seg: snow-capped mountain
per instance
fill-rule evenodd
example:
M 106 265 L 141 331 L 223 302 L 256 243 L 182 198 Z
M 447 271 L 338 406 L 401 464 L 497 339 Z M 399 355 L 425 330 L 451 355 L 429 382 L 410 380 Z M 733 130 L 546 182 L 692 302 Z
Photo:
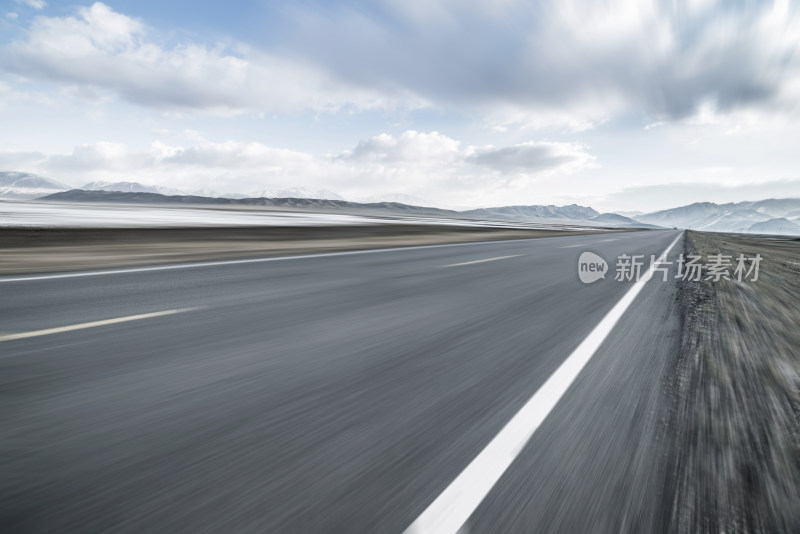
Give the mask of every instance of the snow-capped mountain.
M 384 202 L 397 203 L 414 206 L 431 207 L 437 207 L 434 203 L 413 195 L 411 195 L 400 193 L 385 193 L 387 194 L 374 195 L 360 199 L 359 202 L 364 203 L 379 203 Z
M 251 198 L 291 198 L 310 199 L 333 200 L 344 200 L 340 195 L 328 190 L 316 190 L 314 191 L 301 187 L 285 189 L 269 189 L 253 191 L 249 196 Z
M 693 204 L 646 214 L 634 217 L 637 221 L 669 227 L 685 228 L 704 231 L 770 233 L 780 233 L 779 229 L 792 236 L 800 233 L 793 227 L 797 226 L 793 221 L 796 213 L 800 213 L 800 198 L 785 198 L 722 204 L 706 202 Z
M 105 191 L 128 192 L 133 192 L 156 193 L 166 195 L 185 195 L 183 191 L 177 189 L 158 186 L 145 185 L 137 182 L 116 182 L 92 181 L 79 188 L 90 191 Z
M 7 171 L 0 171 L 0 198 L 7 199 L 34 199 L 54 193 L 74 189 L 69 185 L 31 173 Z
M 764 214 L 770 215 L 775 218 L 782 218 L 793 212 L 800 211 L 800 198 L 785 198 L 783 199 L 771 199 L 749 202 L 742 202 L 732 205 L 751 209 Z
M 785 218 L 775 218 L 767 221 L 761 222 L 754 224 L 749 228 L 749 232 L 762 234 L 785 235 L 800 235 L 800 225 L 790 221 Z
M 645 214 L 634 212 L 600 213 L 590 207 L 573 204 L 565 206 L 545 205 L 528 205 L 495 207 L 462 211 L 467 216 L 493 220 L 597 224 L 613 226 L 643 226 L 675 227 L 706 231 L 800 235 L 800 198 L 784 198 L 721 204 L 701 202 Z M 169 196 L 186 194 L 178 189 L 131 182 L 92 181 L 79 188 L 31 173 L 0 170 L 0 199 L 35 199 L 75 189 L 94 191 L 138 193 L 154 193 Z M 236 193 L 221 194 L 211 189 L 200 189 L 192 192 L 196 196 L 237 199 L 250 198 L 321 200 L 344 200 L 340 195 L 328 190 L 310 190 L 304 187 L 282 189 L 278 188 L 253 191 L 248 195 Z M 432 204 L 420 198 L 400 193 L 389 193 L 362 199 L 363 203 L 389 202 L 415 206 L 431 206 Z
M 635 218 L 638 216 L 644 215 L 645 213 L 646 212 L 638 211 L 616 211 L 615 214 L 620 215 L 624 217 L 631 218 Z
M 190 195 L 211 198 L 243 199 L 249 196 L 239 193 L 220 193 L 215 190 L 207 188 L 201 188 L 190 192 Z
M 212 198 L 222 198 L 223 196 L 215 190 L 207 188 L 203 188 L 195 190 L 189 192 L 190 195 L 197 196 Z
M 544 219 L 565 221 L 574 220 L 588 220 L 601 214 L 590 207 L 581 206 L 574 204 L 564 206 L 544 205 L 511 206 L 487 208 L 466 211 L 463 213 L 489 219 L 528 221 L 535 221 Z

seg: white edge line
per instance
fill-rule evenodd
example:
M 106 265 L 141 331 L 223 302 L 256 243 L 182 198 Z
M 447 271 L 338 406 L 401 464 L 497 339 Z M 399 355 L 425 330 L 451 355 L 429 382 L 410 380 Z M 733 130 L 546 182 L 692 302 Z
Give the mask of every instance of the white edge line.
M 425 510 L 406 530 L 406 534 L 432 533 L 441 534 L 454 534 L 459 532 L 474 511 L 518 455 L 537 429 L 564 394 L 653 274 L 653 264 L 642 278 L 635 283 L 582 342 L 481 452 Z M 682 235 L 682 231 L 659 257 L 666 256 Z
M 482 259 L 464 262 L 446 265 L 440 266 L 440 268 L 463 266 L 494 261 L 513 258 L 523 256 L 520 254 L 512 255 L 496 257 Z
M 133 268 L 76 272 L 47 275 L 37 275 L 21 277 L 0 277 L 0 283 L 4 283 L 56 279 L 133 273 L 219 266 L 241 264 L 270 262 L 364 254 L 450 247 L 529 241 L 537 241 L 549 238 L 531 238 L 496 240 L 473 242 L 410 246 L 323 253 L 268 257 L 233 260 L 225 260 L 189 263 L 183 263 Z M 577 237 L 571 234 L 570 236 L 552 236 L 548 239 Z
M 141 314 L 96 321 L 46 329 L 5 335 L 0 336 L 0 342 L 22 339 L 66 332 L 133 321 L 176 314 L 183 313 L 200 309 L 200 307 L 191 307 L 189 308 L 175 309 Z

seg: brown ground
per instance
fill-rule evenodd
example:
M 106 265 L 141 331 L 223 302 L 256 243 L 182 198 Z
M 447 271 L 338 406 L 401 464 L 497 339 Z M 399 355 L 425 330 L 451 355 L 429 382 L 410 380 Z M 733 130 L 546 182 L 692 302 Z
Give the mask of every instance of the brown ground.
M 173 262 L 254 257 L 273 255 L 417 245 L 574 235 L 588 232 L 522 229 L 419 225 L 382 224 L 366 225 L 311 227 L 254 227 L 99 229 L 87 228 L 50 229 L 46 228 L 0 228 L 0 274 L 51 272 Z
M 698 254 L 705 258 L 710 254 L 762 256 L 758 281 L 684 282 L 680 290 L 684 316 L 683 349 L 676 368 L 676 400 L 670 425 L 675 429 L 675 451 L 672 469 L 672 524 L 677 532 L 800 532 L 800 307 L 800 239 L 687 232 L 685 253 Z

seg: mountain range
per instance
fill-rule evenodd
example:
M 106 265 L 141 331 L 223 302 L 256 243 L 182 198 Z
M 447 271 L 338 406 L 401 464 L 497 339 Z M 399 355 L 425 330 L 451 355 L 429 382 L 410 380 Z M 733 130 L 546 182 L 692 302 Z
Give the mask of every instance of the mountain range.
M 649 213 L 634 211 L 611 213 L 600 213 L 590 207 L 573 204 L 564 206 L 546 205 L 527 205 L 496 207 L 456 211 L 439 209 L 416 197 L 397 193 L 371 197 L 360 203 L 348 202 L 334 192 L 326 190 L 310 190 L 302 187 L 253 191 L 248 195 L 235 193 L 221 194 L 208 189 L 198 190 L 189 195 L 180 190 L 131 182 L 113 182 L 91 181 L 77 190 L 63 183 L 31 173 L 0 171 L 0 199 L 33 199 L 44 198 L 51 200 L 163 203 L 237 203 L 305 208 L 341 209 L 378 209 L 404 213 L 417 212 L 432 215 L 452 216 L 499 221 L 649 228 L 672 227 L 709 231 L 793 235 L 800 235 L 800 198 L 771 199 L 721 204 L 702 202 Z M 267 203 L 261 199 L 273 199 Z
M 436 216 L 440 217 L 496 221 L 502 220 L 510 222 L 591 226 L 657 228 L 656 226 L 638 222 L 616 214 L 600 214 L 591 208 L 575 205 L 561 207 L 555 206 L 520 206 L 482 210 L 456 211 L 430 207 L 416 206 L 392 202 L 358 203 L 332 199 L 255 197 L 239 199 L 188 195 L 166 195 L 148 192 L 89 191 L 76 189 L 52 194 L 40 200 L 59 201 L 155 204 L 179 204 L 252 205 L 282 207 L 328 211 L 346 209 L 402 215 Z
M 425 216 L 459 216 L 458 212 L 440 209 L 385 202 L 367 204 L 336 200 L 305 198 L 277 198 L 255 197 L 241 198 L 207 197 L 191 195 L 166 195 L 148 192 L 87 191 L 78 189 L 73 189 L 52 194 L 38 200 L 62 202 L 160 204 L 208 205 L 231 206 L 266 206 L 324 211 L 343 210 L 341 209 L 398 214 L 407 214 Z
M 345 200 L 340 195 L 328 190 L 324 190 L 311 191 L 303 187 L 297 187 L 288 189 L 267 189 L 253 192 L 246 198 L 291 198 L 310 199 L 333 200 Z
M 634 220 L 661 226 L 683 228 L 706 231 L 796 235 L 800 235 L 800 198 L 784 198 L 721 204 L 706 202 L 695 203 L 679 207 L 636 216 Z
M 30 173 L 7 171 L 0 171 L 0 199 L 33 199 L 61 191 L 72 189 L 68 185 Z
M 526 220 L 546 218 L 547 219 L 577 219 L 586 220 L 601 214 L 591 208 L 573 204 L 568 206 L 542 205 L 512 206 L 468 210 L 463 213 L 489 219 L 502 220 Z
M 400 193 L 388 193 L 380 195 L 375 195 L 358 199 L 358 202 L 363 203 L 367 203 L 388 202 L 427 207 L 435 207 L 435 203 L 416 196 Z
M 144 192 L 155 193 L 167 195 L 174 195 L 185 194 L 178 189 L 155 186 L 144 185 L 137 182 L 116 182 L 92 181 L 80 187 L 80 189 L 90 191 L 105 191 L 128 192 L 133 192 L 137 193 Z
M 5 171 L 0 173 L 0 198 L 15 199 L 34 199 L 60 192 L 77 189 L 66 184 L 31 173 Z M 242 199 L 247 198 L 293 198 L 339 200 L 344 200 L 340 195 L 328 190 L 310 190 L 303 187 L 284 189 L 266 189 L 253 191 L 248 194 L 232 193 L 225 193 L 221 194 L 209 189 L 201 189 L 188 193 L 195 196 Z M 188 195 L 185 191 L 167 187 L 147 185 L 136 182 L 126 182 L 91 181 L 78 188 L 87 191 L 129 192 L 134 193 L 155 193 L 169 196 L 182 195 Z M 372 202 L 395 201 L 389 198 L 381 198 L 375 197 Z
M 590 207 L 573 204 L 565 206 L 545 205 L 523 205 L 477 209 L 462 211 L 463 215 L 483 219 L 514 222 L 534 222 L 539 223 L 580 224 L 596 226 L 631 227 L 644 228 L 657 228 L 659 226 L 639 221 L 616 213 L 600 213 Z

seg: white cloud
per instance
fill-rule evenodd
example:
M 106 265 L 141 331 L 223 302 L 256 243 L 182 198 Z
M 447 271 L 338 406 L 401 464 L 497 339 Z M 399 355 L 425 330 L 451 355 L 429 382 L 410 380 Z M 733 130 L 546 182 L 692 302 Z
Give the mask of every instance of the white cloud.
M 14 12 L 7 12 L 5 17 L 11 20 L 16 20 L 18 17 L 18 13 Z
M 610 192 L 651 184 L 704 182 L 743 183 L 791 178 L 798 165 L 796 146 L 800 101 L 800 4 L 787 2 L 714 2 L 710 0 L 607 0 L 480 1 L 476 0 L 378 0 L 370 10 L 354 0 L 343 0 L 321 10 L 318 2 L 293 4 L 268 12 L 279 20 L 268 23 L 270 50 L 228 40 L 199 42 L 180 29 L 162 32 L 142 21 L 99 3 L 59 15 L 22 16 L 0 48 L 0 120 L 14 133 L 1 146 L 28 151 L 0 154 L 0 168 L 37 171 L 79 185 L 91 179 L 128 180 L 192 189 L 194 185 L 228 191 L 303 186 L 329 189 L 353 198 L 391 190 L 451 204 L 477 204 L 589 202 Z M 643 202 L 661 202 L 655 190 L 637 189 Z M 218 141 L 243 136 L 270 142 Z M 209 141 L 195 130 L 215 131 L 216 141 Z M 96 139 L 122 141 L 126 144 L 84 143 Z M 730 168 L 729 173 L 708 174 L 708 168 Z M 430 109 L 416 114 L 406 108 L 426 105 Z M 334 145 L 335 154 L 311 153 Z M 133 109 L 119 101 L 132 102 L 148 109 Z M 364 135 L 389 128 L 390 134 Z
M 16 4 L 25 5 L 34 9 L 39 10 L 43 9 L 47 4 L 44 0 L 15 0 Z
M 433 169 L 442 175 L 449 172 L 464 176 L 480 174 L 484 179 L 488 175 L 478 168 L 485 168 L 506 180 L 512 175 L 525 179 L 544 173 L 568 173 L 593 166 L 594 157 L 585 152 L 586 147 L 571 143 L 547 142 L 528 142 L 505 147 L 477 146 L 460 147 L 460 142 L 437 132 L 424 133 L 410 130 L 397 137 L 383 134 L 359 142 L 354 149 L 340 155 L 336 158 L 355 161 L 370 168 L 385 166 L 406 169 Z
M 54 103 L 53 99 L 48 94 L 36 91 L 27 91 L 15 89 L 13 85 L 4 82 L 0 79 L 0 110 L 2 110 L 10 104 L 29 103 L 39 106 L 49 106 Z
M 532 173 L 557 169 L 561 172 L 570 173 L 594 166 L 595 157 L 585 152 L 585 147 L 576 143 L 553 142 L 529 142 L 510 146 L 497 148 L 493 147 L 484 147 L 472 149 L 467 160 L 474 164 L 506 173 L 517 172 L 527 172 Z
M 18 169 L 23 170 L 40 169 L 43 162 L 47 160 L 47 155 L 36 151 L 28 151 L 0 150 L 0 169 L 7 170 L 14 170 Z
M 385 0 L 368 13 L 348 5 L 322 13 L 296 6 L 293 48 L 363 86 L 378 87 L 392 82 L 441 105 L 481 112 L 491 127 L 545 127 L 554 125 L 570 131 L 581 131 L 625 113 L 645 114 L 647 122 L 681 120 L 695 116 L 705 102 L 713 101 L 719 115 L 750 108 L 770 115 L 796 111 L 800 87 L 800 8 L 795 3 L 722 3 L 712 6 L 706 1 L 613 0 L 601 2 L 574 0 L 485 2 L 440 0 L 409 2 Z
M 194 167 L 226 170 L 243 169 L 247 170 L 252 169 L 271 172 L 287 170 L 298 171 L 310 165 L 315 160 L 312 155 L 292 150 L 275 148 L 254 142 L 248 143 L 228 141 L 220 143 L 206 142 L 188 147 L 172 146 L 157 142 L 153 144 L 153 157 L 160 163 L 166 166 L 177 167 Z
M 167 46 L 144 23 L 97 2 L 68 17 L 36 17 L 24 37 L 7 46 L 0 56 L 4 69 L 31 78 L 102 89 L 137 104 L 167 110 L 200 109 L 226 113 L 244 111 L 291 113 L 306 109 L 330 111 L 431 105 L 476 114 L 493 130 L 557 127 L 568 132 L 584 131 L 625 113 L 644 114 L 646 122 L 702 119 L 710 105 L 720 117 L 745 110 L 762 115 L 796 114 L 800 90 L 800 9 L 795 3 L 714 3 L 709 0 L 688 0 L 664 3 L 657 0 L 613 0 L 598 3 L 581 0 L 555 0 L 533 3 L 521 0 L 491 2 L 440 0 L 412 1 L 384 0 L 372 11 L 344 3 L 323 11 L 300 3 L 287 8 L 280 53 L 265 52 L 239 43 L 208 46 L 189 41 Z
M 140 105 L 170 110 L 197 109 L 231 112 L 254 110 L 288 112 L 306 109 L 335 110 L 345 107 L 363 109 L 395 105 L 392 96 L 340 82 L 315 66 L 256 51 L 241 45 L 208 47 L 190 42 L 167 47 L 152 39 L 149 30 L 141 21 L 116 12 L 99 2 L 87 8 L 80 8 L 75 17 L 37 17 L 28 29 L 25 39 L 13 42 L 2 53 L 2 64 L 5 69 L 28 78 L 49 80 L 69 85 L 82 85 L 103 89 Z
M 0 151 L 0 164 L 3 168 L 36 172 L 78 186 L 91 180 L 128 181 L 192 190 L 207 188 L 219 191 L 246 193 L 257 189 L 305 186 L 317 189 L 330 189 L 349 198 L 361 198 L 393 190 L 430 199 L 442 205 L 482 205 L 493 197 L 500 198 L 508 187 L 516 195 L 537 182 L 593 166 L 594 157 L 588 154 L 585 147 L 569 143 L 533 142 L 507 147 L 460 147 L 460 142 L 437 132 L 407 131 L 397 137 L 383 134 L 361 141 L 351 150 L 337 154 L 319 155 L 272 147 L 256 142 L 213 142 L 202 139 L 187 146 L 156 141 L 147 149 L 135 150 L 118 143 L 101 142 L 76 146 L 70 154 Z
M 463 157 L 459 148 L 459 142 L 438 132 L 425 133 L 410 130 L 403 133 L 397 138 L 385 133 L 359 142 L 352 151 L 347 151 L 337 157 L 344 159 L 375 164 L 386 164 L 401 163 L 414 166 L 436 166 L 449 165 Z

